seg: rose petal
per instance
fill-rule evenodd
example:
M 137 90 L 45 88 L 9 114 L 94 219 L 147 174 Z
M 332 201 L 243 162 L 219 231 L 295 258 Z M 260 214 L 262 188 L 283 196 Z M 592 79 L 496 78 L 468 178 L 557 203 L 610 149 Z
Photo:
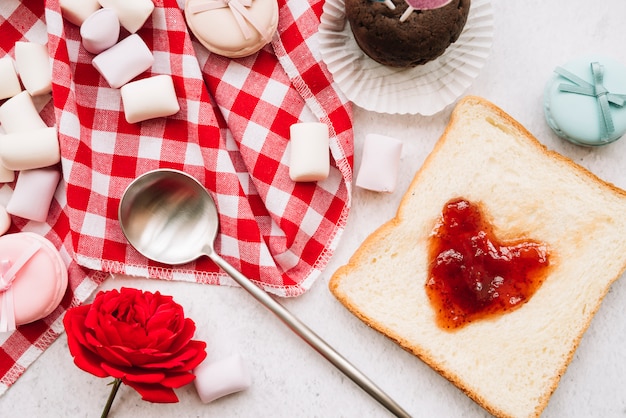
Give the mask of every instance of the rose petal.
M 195 323 L 190 319 L 186 318 L 184 322 L 181 330 L 176 336 L 170 343 L 168 347 L 170 351 L 174 352 L 179 350 L 187 344 L 192 339 L 196 329 Z
M 158 350 L 166 350 L 170 351 L 171 342 L 175 337 L 177 335 L 168 329 L 155 330 L 150 331 L 149 337 L 151 340 L 149 347 Z
M 123 355 L 131 362 L 135 364 L 141 363 L 142 364 L 157 361 L 161 361 L 168 358 L 173 354 L 166 351 L 161 351 L 151 348 L 136 349 L 132 348 L 125 347 L 118 347 L 119 351 L 123 350 L 124 354 Z
M 72 308 L 67 311 L 63 319 L 63 323 L 66 330 L 68 334 L 68 339 L 69 341 L 71 336 L 72 343 L 79 344 L 85 344 L 84 337 L 84 317 L 89 309 L 89 306 L 80 306 L 78 307 Z
M 152 363 L 156 360 L 160 360 L 164 358 L 168 358 L 170 353 L 158 353 L 160 352 L 147 353 L 139 351 L 134 351 L 127 354 L 127 358 L 133 365 L 138 366 L 144 367 L 148 364 Z
M 207 356 L 206 349 L 207 345 L 206 342 L 197 340 L 191 340 L 188 348 L 194 347 L 197 352 L 196 357 L 187 362 L 186 367 L 194 368 L 202 362 Z
M 96 353 L 101 357 L 103 361 L 108 363 L 123 367 L 132 367 L 135 363 L 131 362 L 127 357 L 123 355 L 123 350 L 118 347 L 96 347 Z
M 136 306 L 130 314 L 126 321 L 141 324 L 142 328 L 145 330 L 148 322 L 150 318 L 154 313 L 153 308 L 148 306 Z
M 150 374 L 146 373 L 134 374 L 128 373 L 124 376 L 128 381 L 148 384 L 155 383 L 160 383 L 167 377 L 162 373 L 156 373 Z
M 155 403 L 175 403 L 179 401 L 173 389 L 164 387 L 161 385 L 156 384 L 154 385 L 138 383 L 139 382 L 127 382 L 123 380 L 126 384 L 136 390 L 141 395 L 143 400 Z
M 166 306 L 162 306 L 157 309 L 153 316 L 148 319 L 146 323 L 146 327 L 148 331 L 167 329 L 179 329 L 181 320 L 184 316 L 181 305 L 172 303 Z
M 101 312 L 100 308 L 101 302 L 101 298 L 104 292 L 99 292 L 96 296 L 93 302 L 90 306 L 90 308 L 85 317 L 84 326 L 91 329 L 98 326 L 98 318 Z
M 175 388 L 179 388 L 186 385 L 190 383 L 195 379 L 195 375 L 191 373 L 188 372 L 184 373 L 177 374 L 169 375 L 161 381 L 161 384 L 166 387 Z
M 129 324 L 122 322 L 118 322 L 114 327 L 119 336 L 120 340 L 119 345 L 122 345 L 133 348 L 141 348 L 146 346 L 151 340 L 141 325 L 136 323 Z
M 126 371 L 122 369 L 118 368 L 106 363 L 102 363 L 102 367 L 111 377 L 121 379 L 125 377 L 126 375 Z
M 75 364 L 80 368 L 88 372 L 96 375 L 100 377 L 106 377 L 101 375 L 105 373 L 100 366 L 101 361 L 100 357 L 96 355 L 91 351 L 84 346 L 79 344 L 69 344 L 69 338 L 68 341 L 68 347 L 71 346 L 70 353 L 74 359 Z
M 104 365 L 97 356 L 95 356 L 89 351 L 85 350 L 82 355 L 76 355 L 74 358 L 74 364 L 81 369 L 98 377 L 107 377 L 111 375 L 106 372 L 102 366 Z
M 124 334 L 121 334 L 118 328 L 118 321 L 114 318 L 109 315 L 102 315 L 98 320 L 98 326 L 94 330 L 98 339 L 105 345 L 122 345 L 124 340 Z
M 172 319 L 171 316 L 177 316 L 178 314 L 174 312 L 170 312 L 166 318 L 162 317 L 162 313 L 158 314 L 159 318 L 153 318 L 146 325 L 146 330 L 149 336 L 153 340 L 152 347 L 161 347 L 168 346 L 172 343 L 170 341 L 176 337 L 182 328 L 182 321 Z
M 134 367 L 116 367 L 113 365 L 107 364 L 103 364 L 103 369 L 106 371 L 112 376 L 124 379 L 129 381 L 136 382 L 150 383 L 151 384 L 161 382 L 165 378 L 165 374 L 161 372 L 150 371 L 148 372 L 140 368 Z
M 86 331 L 83 335 L 83 340 L 82 344 L 86 346 L 97 347 L 99 347 L 103 345 L 98 338 L 94 337 L 92 330 L 88 330 L 90 331 Z
M 82 326 L 85 315 L 89 310 L 89 306 L 85 305 L 78 307 L 69 309 L 64 316 L 63 321 L 67 336 L 68 346 L 70 353 L 74 359 L 74 363 L 83 370 L 100 377 L 105 377 L 109 375 L 100 367 L 100 359 L 90 349 L 85 338 L 85 332 Z
M 187 361 L 181 370 L 192 370 L 201 363 L 207 357 L 206 348 L 206 343 L 202 341 L 192 340 L 188 348 L 191 349 L 191 348 L 195 349 L 196 353 L 195 357 Z
M 187 347 L 174 355 L 171 356 L 161 362 L 155 362 L 148 364 L 144 364 L 145 368 L 183 369 L 190 370 L 196 366 L 189 366 L 190 362 L 192 364 L 196 362 L 199 357 L 206 357 L 205 349 L 206 345 L 204 342 L 196 341 L 192 341 Z M 201 360 L 197 363 L 201 362 Z

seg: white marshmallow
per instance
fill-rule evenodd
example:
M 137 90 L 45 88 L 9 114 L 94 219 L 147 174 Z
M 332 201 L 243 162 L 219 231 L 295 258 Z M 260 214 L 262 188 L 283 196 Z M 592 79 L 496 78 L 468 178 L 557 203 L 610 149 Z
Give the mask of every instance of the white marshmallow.
M 402 143 L 400 140 L 387 136 L 375 134 L 368 134 L 365 139 L 362 155 L 361 165 L 356 180 L 356 186 L 373 191 L 392 193 L 395 189 L 398 175 L 398 168 L 401 155 Z
M 0 124 L 7 135 L 16 132 L 27 131 L 46 128 L 47 126 L 39 114 L 28 91 L 23 91 L 8 100 L 0 106 Z
M 168 75 L 159 75 L 131 82 L 122 86 L 120 90 L 122 99 L 125 116 L 128 123 L 134 123 L 154 118 L 169 116 L 177 113 L 180 109 L 175 90 L 172 78 Z
M 56 164 L 60 161 L 60 148 L 56 128 L 50 127 L 31 131 L 24 131 L 0 136 L 0 160 L 5 168 L 16 171 L 47 167 Z
M 11 225 L 11 219 L 9 214 L 4 206 L 0 205 L 0 235 L 4 235 L 7 232 Z
M 111 47 L 116 44 L 119 38 L 120 30 L 120 24 L 116 13 L 113 9 L 107 8 L 101 8 L 89 16 L 83 23 L 80 28 L 80 34 L 84 48 L 89 52 L 94 54 L 98 54 Z
M 60 0 L 60 6 L 63 17 L 70 22 L 80 27 L 87 18 L 101 7 L 98 0 Z
M 46 221 L 53 197 L 60 179 L 60 172 L 55 168 L 49 167 L 40 169 L 20 171 L 15 188 L 6 209 L 9 214 L 40 222 Z
M 121 25 L 131 34 L 136 32 L 143 26 L 155 8 L 152 0 L 98 0 L 102 7 L 111 8 L 117 12 Z
M 290 159 L 289 174 L 292 181 L 301 182 L 320 181 L 328 177 L 330 169 L 329 144 L 329 136 L 327 124 L 322 123 L 297 123 L 290 126 Z
M 112 88 L 119 88 L 152 66 L 154 58 L 151 52 L 140 36 L 133 34 L 124 39 L 112 47 L 94 57 L 92 63 Z
M 52 68 L 47 47 L 48 46 L 32 42 L 16 42 L 15 47 L 15 63 L 17 71 L 26 90 L 33 96 L 43 94 L 50 93 L 52 89 Z
M 13 61 L 8 55 L 0 59 L 0 100 L 12 97 L 20 93 L 22 90 Z
M 6 183 L 13 182 L 15 179 L 15 172 L 6 168 L 2 165 L 0 160 L 0 183 Z M 0 142 L 2 141 L 2 137 L 5 135 L 4 131 L 0 129 Z
M 0 163 L 0 183 L 4 183 L 13 182 L 15 179 L 15 173 L 13 170 L 9 170 L 2 166 L 1 161 Z M 0 125 L 0 141 L 2 137 L 2 136 L 6 134 L 1 124 Z
M 0 183 L 9 183 L 14 181 L 15 179 L 15 171 L 11 170 L 10 170 L 6 168 L 0 164 Z
M 7 169 L 0 164 L 0 183 L 10 183 L 14 181 L 15 179 L 15 172 L 12 170 Z
M 219 398 L 248 388 L 251 384 L 251 377 L 242 359 L 237 353 L 219 361 L 214 362 L 204 361 L 194 369 L 195 377 L 194 384 L 202 402 L 208 403 Z

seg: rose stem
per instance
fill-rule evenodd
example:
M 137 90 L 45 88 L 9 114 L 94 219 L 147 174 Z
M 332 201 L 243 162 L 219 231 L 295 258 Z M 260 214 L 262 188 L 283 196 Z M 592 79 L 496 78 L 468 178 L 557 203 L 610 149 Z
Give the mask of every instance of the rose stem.
M 120 386 L 122 382 L 120 378 L 116 378 L 113 383 L 113 385 L 106 404 L 102 412 L 101 418 L 105 418 L 107 417 L 110 410 L 115 397 Z

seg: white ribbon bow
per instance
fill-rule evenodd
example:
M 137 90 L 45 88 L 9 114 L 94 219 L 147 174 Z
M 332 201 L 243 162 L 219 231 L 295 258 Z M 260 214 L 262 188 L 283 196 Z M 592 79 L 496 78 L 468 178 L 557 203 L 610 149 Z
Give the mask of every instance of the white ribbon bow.
M 11 266 L 10 260 L 0 260 L 0 332 L 10 332 L 16 329 L 14 301 L 12 286 L 18 272 L 36 253 L 41 247 L 41 243 L 35 242 L 25 250 L 15 261 Z
M 252 6 L 252 0 L 200 0 L 189 4 L 188 9 L 192 14 L 200 13 L 221 8 L 229 7 L 246 40 L 252 38 L 252 33 L 246 21 L 250 23 L 251 26 L 255 28 L 265 42 L 270 42 L 264 30 L 264 26 L 259 23 L 247 8 Z

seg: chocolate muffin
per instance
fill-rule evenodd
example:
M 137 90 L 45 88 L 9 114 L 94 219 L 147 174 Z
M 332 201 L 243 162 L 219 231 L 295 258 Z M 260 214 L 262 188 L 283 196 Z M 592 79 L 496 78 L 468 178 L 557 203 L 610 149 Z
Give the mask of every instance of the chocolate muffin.
M 442 8 L 427 10 L 414 10 L 405 21 L 401 22 L 400 18 L 409 6 L 404 0 L 391 0 L 396 7 L 393 11 L 381 1 L 371 0 L 345 0 L 345 12 L 353 34 L 357 43 L 364 53 L 374 60 L 386 66 L 405 68 L 422 65 L 442 55 L 447 48 L 458 39 L 466 23 L 471 0 L 453 0 Z

